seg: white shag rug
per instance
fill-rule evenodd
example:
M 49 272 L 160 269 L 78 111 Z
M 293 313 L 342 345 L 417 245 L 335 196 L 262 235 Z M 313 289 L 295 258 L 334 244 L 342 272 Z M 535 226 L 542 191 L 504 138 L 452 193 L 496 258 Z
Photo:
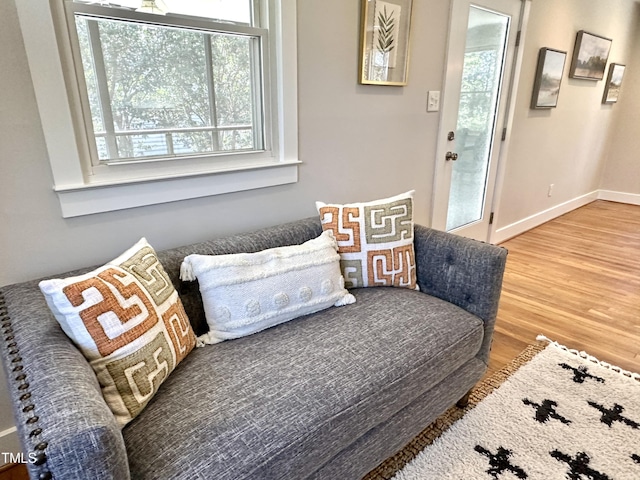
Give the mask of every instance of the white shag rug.
M 540 336 L 550 344 L 459 420 L 394 476 L 394 480 L 492 480 L 640 480 L 640 375 L 613 367 L 584 353 L 569 349 Z

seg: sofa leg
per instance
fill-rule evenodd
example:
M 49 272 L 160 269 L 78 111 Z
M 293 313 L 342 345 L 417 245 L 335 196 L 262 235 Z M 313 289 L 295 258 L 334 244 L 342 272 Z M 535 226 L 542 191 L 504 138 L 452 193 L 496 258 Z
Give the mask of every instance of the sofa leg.
M 469 390 L 456 404 L 457 407 L 462 409 L 467 407 L 469 403 L 470 397 L 472 390 Z

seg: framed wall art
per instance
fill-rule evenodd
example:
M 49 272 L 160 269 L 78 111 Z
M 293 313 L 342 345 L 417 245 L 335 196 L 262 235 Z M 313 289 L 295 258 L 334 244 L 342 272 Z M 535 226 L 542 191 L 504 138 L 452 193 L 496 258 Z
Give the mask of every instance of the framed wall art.
M 361 39 L 360 72 L 359 83 L 364 84 L 403 86 L 407 84 L 407 80 L 409 57 L 409 43 L 411 20 L 412 0 L 361 0 Z
M 592 80 L 602 80 L 603 78 L 611 46 L 613 40 L 580 30 L 577 34 L 569 76 L 572 78 Z
M 557 105 L 567 52 L 556 50 L 549 48 L 541 48 L 539 52 L 538 61 L 531 103 L 531 108 L 536 109 L 555 108 Z
M 626 66 L 621 64 L 612 63 L 609 68 L 608 75 L 604 91 L 603 99 L 603 103 L 608 104 L 617 103 L 621 87 L 623 77 Z

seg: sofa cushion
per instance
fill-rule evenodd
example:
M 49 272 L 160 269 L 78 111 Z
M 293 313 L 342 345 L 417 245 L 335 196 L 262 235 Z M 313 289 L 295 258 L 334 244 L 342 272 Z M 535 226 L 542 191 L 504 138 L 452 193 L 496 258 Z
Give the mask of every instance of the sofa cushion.
M 416 268 L 414 248 L 413 190 L 403 194 L 388 198 L 364 203 L 354 203 L 342 205 L 316 202 L 323 229 L 332 231 L 338 242 L 343 274 L 347 288 L 375 286 L 393 286 L 417 289 Z
M 121 427 L 138 415 L 175 367 L 195 347 L 195 336 L 177 293 L 151 246 L 143 238 L 120 256 L 95 270 L 82 275 L 41 281 L 39 285 L 57 321 L 90 363 L 100 383 L 103 396 Z
M 163 478 L 186 479 L 197 478 L 234 479 L 301 479 L 311 474 L 358 437 L 384 421 L 474 357 L 483 341 L 483 324 L 478 318 L 451 304 L 410 289 L 369 288 L 352 290 L 358 301 L 347 308 L 330 309 L 282 324 L 259 334 L 221 343 L 211 348 L 196 349 L 177 369 L 142 413 L 123 430 L 133 479 Z
M 188 281 L 198 280 L 204 306 L 209 332 L 198 338 L 201 342 L 211 344 L 252 334 L 298 317 L 319 311 L 332 306 L 342 306 L 354 303 L 356 299 L 344 287 L 344 280 L 341 273 L 336 241 L 331 232 L 323 232 L 320 236 L 302 244 L 269 249 L 254 253 L 243 253 L 224 255 L 205 255 L 193 254 L 185 257 L 181 269 L 181 279 Z

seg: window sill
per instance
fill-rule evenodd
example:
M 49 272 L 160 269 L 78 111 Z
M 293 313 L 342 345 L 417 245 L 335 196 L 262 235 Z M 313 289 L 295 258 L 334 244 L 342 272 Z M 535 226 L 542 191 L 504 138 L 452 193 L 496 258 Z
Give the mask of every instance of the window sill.
M 269 10 L 270 50 L 270 70 L 274 79 L 270 82 L 271 114 L 266 120 L 270 122 L 273 137 L 268 152 L 259 159 L 234 158 L 232 163 L 218 160 L 204 166 L 196 160 L 187 167 L 173 168 L 170 162 L 156 162 L 152 169 L 139 165 L 112 165 L 107 169 L 89 168 L 88 146 L 84 134 L 78 100 L 73 94 L 74 89 L 65 77 L 76 78 L 69 60 L 71 52 L 63 33 L 56 31 L 56 21 L 63 25 L 67 18 L 59 11 L 64 0 L 19 0 L 16 5 L 53 177 L 54 190 L 59 198 L 63 217 L 67 218 L 228 193 L 294 183 L 298 177 L 297 90 L 296 0 L 264 0 L 260 3 Z M 211 164 L 216 170 L 206 170 Z
M 63 217 L 67 218 L 189 199 L 287 184 L 297 182 L 299 161 L 295 160 L 213 172 L 163 178 L 109 183 L 59 186 L 54 189 L 59 197 Z

